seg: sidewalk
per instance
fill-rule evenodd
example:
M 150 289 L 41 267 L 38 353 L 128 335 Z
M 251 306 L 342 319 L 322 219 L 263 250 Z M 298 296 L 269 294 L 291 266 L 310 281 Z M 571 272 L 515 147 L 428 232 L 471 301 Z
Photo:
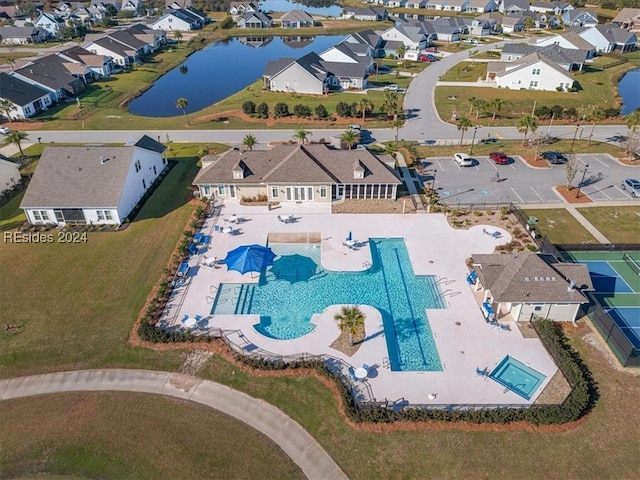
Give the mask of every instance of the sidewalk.
M 602 244 L 607 244 L 612 243 L 598 230 L 577 210 L 575 206 L 567 204 L 565 207 L 568 212 L 590 233 Z
M 402 154 L 397 151 L 395 155 L 398 166 L 398 170 L 400 174 L 401 179 L 406 186 L 415 203 L 417 212 L 424 213 L 424 207 L 420 198 L 419 193 L 416 188 L 414 182 L 416 179 L 411 176 L 409 169 Z
M 348 479 L 334 461 L 311 435 L 305 429 L 279 409 L 262 400 L 254 398 L 221 384 L 191 376 L 167 372 L 127 369 L 101 369 L 63 372 L 15 378 L 0 381 L 0 400 L 4 400 L 60 392 L 103 391 L 124 391 L 157 394 L 190 401 L 214 408 L 243 422 L 264 434 L 276 443 L 300 468 L 307 478 L 315 480 Z

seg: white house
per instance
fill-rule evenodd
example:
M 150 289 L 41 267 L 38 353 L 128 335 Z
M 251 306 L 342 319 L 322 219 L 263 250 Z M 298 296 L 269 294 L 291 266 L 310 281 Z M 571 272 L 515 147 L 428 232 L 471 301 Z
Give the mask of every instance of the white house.
M 597 15 L 593 12 L 586 10 L 582 9 L 566 10 L 562 15 L 562 20 L 565 25 L 572 27 L 591 27 L 597 25 L 598 23 Z
M 516 322 L 531 320 L 534 315 L 538 317 L 556 321 L 575 321 L 582 305 L 590 302 L 583 291 L 594 290 L 586 265 L 577 263 L 561 263 L 541 254 L 472 254 L 473 271 L 478 275 L 474 285 L 475 290 L 484 292 L 483 302 L 489 302 L 498 316 L 509 312 Z
M 420 50 L 426 48 L 429 44 L 428 39 L 424 32 L 422 27 L 418 26 L 414 26 L 406 24 L 395 26 L 388 29 L 381 34 L 381 38 L 385 41 L 389 41 L 402 42 L 406 49 L 415 50 Z
M 46 30 L 33 27 L 21 27 L 5 26 L 0 28 L 0 42 L 3 44 L 10 44 L 15 45 L 40 43 L 48 38 L 48 34 Z
M 598 53 L 609 53 L 613 51 L 624 52 L 635 50 L 638 39 L 635 33 L 618 27 L 614 25 L 596 25 L 596 26 L 582 30 L 578 35 L 585 40 L 593 45 Z
M 575 31 L 568 31 L 560 35 L 553 35 L 539 39 L 536 43 L 537 46 L 542 46 L 557 45 L 566 49 L 571 49 L 584 50 L 590 52 L 589 57 L 595 56 L 595 47 L 589 42 L 583 38 Z
M 465 11 L 471 13 L 483 13 L 490 12 L 498 10 L 498 2 L 494 0 L 469 0 L 466 6 Z
M 203 27 L 200 20 L 193 16 L 189 15 L 187 11 L 183 10 L 170 10 L 159 18 L 154 22 L 150 24 L 150 27 L 155 30 L 174 31 L 189 31 Z
M 524 30 L 524 17 L 520 16 L 506 16 L 501 19 L 502 31 L 505 33 L 509 33 L 520 32 Z
M 2 193 L 13 188 L 21 182 L 21 175 L 19 171 L 19 166 L 15 163 L 11 161 L 5 159 L 0 157 L 0 193 Z
M 377 7 L 365 7 L 363 8 L 346 6 L 343 10 L 342 17 L 340 18 L 352 19 L 350 18 L 361 21 L 377 21 L 386 20 L 388 17 L 388 12 L 386 9 Z
M 78 46 L 74 46 L 57 53 L 57 55 L 71 62 L 78 63 L 85 65 L 94 72 L 95 78 L 104 77 L 110 77 L 113 73 L 113 60 L 109 56 L 93 54 L 92 52 Z
M 486 80 L 496 87 L 520 90 L 518 89 L 555 91 L 559 88 L 565 91 L 573 87 L 575 82 L 568 72 L 538 52 L 535 52 L 516 61 L 510 62 L 488 62 L 487 67 L 487 75 Z
M 280 20 L 281 26 L 283 28 L 297 28 L 312 27 L 314 23 L 312 16 L 303 10 L 292 10 L 283 14 Z
M 0 72 L 0 100 L 7 100 L 12 103 L 11 119 L 25 119 L 34 116 L 52 105 L 52 100 L 48 91 L 38 86 L 34 85 L 7 73 Z M 7 113 L 3 110 L 0 114 L 5 118 Z
M 327 93 L 332 79 L 330 74 L 323 65 L 322 58 L 312 51 L 310 53 L 298 59 L 284 58 L 268 62 L 263 74 L 264 88 L 272 91 L 291 92 L 321 95 Z
M 20 206 L 24 210 L 29 222 L 33 224 L 51 224 L 64 225 L 69 223 L 122 224 L 167 165 L 165 146 L 145 135 L 132 145 L 120 147 L 91 146 L 75 147 L 46 146 Z
M 505 15 L 512 15 L 521 13 L 529 10 L 529 4 L 528 0 L 502 0 L 499 6 L 499 12 Z
M 48 12 L 40 12 L 39 16 L 34 22 L 34 26 L 43 29 L 48 32 L 51 37 L 57 37 L 61 28 L 65 27 L 65 21 L 60 17 Z
M 240 28 L 250 28 L 255 29 L 266 28 L 270 28 L 272 24 L 272 20 L 268 16 L 261 12 L 246 12 L 237 22 L 237 26 Z
M 259 11 L 257 4 L 252 2 L 231 2 L 230 4 L 229 13 L 232 15 L 241 15 L 248 12 L 255 12 Z
M 462 12 L 466 11 L 469 1 L 470 0 L 447 0 L 443 5 L 442 11 L 449 11 Z
M 623 8 L 617 16 L 611 22 L 621 28 L 635 32 L 640 32 L 640 8 Z

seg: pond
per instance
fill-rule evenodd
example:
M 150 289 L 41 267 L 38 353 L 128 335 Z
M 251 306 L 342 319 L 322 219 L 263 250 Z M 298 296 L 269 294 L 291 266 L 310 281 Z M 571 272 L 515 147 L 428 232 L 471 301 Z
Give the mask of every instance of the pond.
M 619 93 L 623 100 L 621 115 L 628 115 L 638 108 L 640 108 L 640 69 L 635 69 L 626 73 L 623 78 L 619 81 L 618 86 Z
M 175 107 L 176 99 L 183 97 L 188 100 L 187 113 L 192 113 L 215 103 L 241 90 L 261 78 L 267 63 L 282 57 L 299 58 L 312 51 L 320 53 L 342 40 L 345 36 L 323 36 L 311 37 L 289 36 L 285 37 L 253 36 L 227 39 L 211 45 L 193 54 L 180 66 L 172 70 L 157 80 L 151 88 L 135 99 L 129 105 L 129 112 L 137 115 L 153 117 L 166 117 L 178 115 L 182 112 Z
M 335 4 L 334 0 L 304 0 L 298 3 L 290 0 L 266 0 L 259 3 L 260 9 L 264 12 L 286 12 L 297 9 L 303 10 L 312 15 L 319 15 L 336 17 L 341 15 L 342 9 L 340 6 Z

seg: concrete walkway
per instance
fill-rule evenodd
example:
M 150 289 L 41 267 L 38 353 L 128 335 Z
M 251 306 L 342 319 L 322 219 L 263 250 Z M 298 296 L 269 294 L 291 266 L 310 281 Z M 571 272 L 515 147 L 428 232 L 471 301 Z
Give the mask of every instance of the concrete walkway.
M 309 433 L 279 409 L 262 400 L 256 399 L 223 385 L 194 377 L 175 373 L 143 370 L 102 369 L 62 372 L 15 378 L 0 381 L 0 400 L 4 400 L 60 392 L 101 391 L 121 391 L 157 394 L 191 401 L 208 406 L 233 417 L 243 422 L 264 434 L 278 445 L 300 468 L 307 478 L 316 480 L 343 479 L 347 478 L 335 462 Z
M 590 233 L 602 244 L 607 244 L 612 243 L 592 224 L 577 210 L 575 206 L 571 205 L 565 205 L 566 210 Z

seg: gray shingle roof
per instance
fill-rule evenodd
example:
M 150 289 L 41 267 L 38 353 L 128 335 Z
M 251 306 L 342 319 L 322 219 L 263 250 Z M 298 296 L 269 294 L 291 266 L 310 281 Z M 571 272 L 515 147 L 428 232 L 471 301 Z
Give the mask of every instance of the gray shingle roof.
M 136 150 L 149 142 L 143 139 L 139 140 L 143 145 L 124 147 L 58 147 L 46 146 L 21 204 L 21 208 L 93 208 L 104 207 L 114 208 L 119 204 L 128 172 Z
M 47 55 L 36 60 L 24 67 L 16 70 L 16 73 L 47 87 L 56 90 L 63 89 L 71 95 L 75 95 L 84 89 L 85 85 L 83 81 L 71 75 L 70 71 L 65 65 L 67 61 L 55 55 Z
M 5 38 L 29 38 L 33 36 L 38 36 L 40 33 L 40 29 L 36 27 L 19 27 L 5 26 L 0 29 L 0 37 Z
M 40 87 L 28 83 L 22 80 L 5 73 L 3 71 L 0 75 L 0 98 L 9 100 L 15 104 L 20 106 L 28 104 L 41 97 L 48 95 L 48 92 Z
M 294 21 L 296 20 L 306 22 L 313 22 L 312 16 L 303 10 L 291 10 L 285 13 L 281 18 L 281 22 L 288 21 Z
M 401 184 L 395 174 L 375 156 L 367 150 L 333 150 L 321 144 L 301 145 L 279 145 L 270 150 L 261 150 L 242 152 L 231 150 L 217 157 L 213 163 L 200 171 L 193 184 L 214 184 L 221 183 L 244 184 L 259 184 L 268 183 L 272 184 L 323 183 L 360 183 Z M 358 161 L 368 172 L 363 179 L 354 179 L 353 164 Z M 245 166 L 243 179 L 233 179 L 233 169 L 241 159 Z
M 159 153 L 163 153 L 167 148 L 166 146 L 153 139 L 147 135 L 143 135 L 138 141 L 134 143 L 134 146 L 150 151 L 153 151 Z
M 500 302 L 531 303 L 537 302 L 544 303 L 589 303 L 581 290 L 589 290 L 594 289 L 586 265 L 558 263 L 551 257 L 535 254 L 519 253 L 521 254 L 473 254 L 473 260 L 474 268 L 483 287 L 491 290 L 494 300 Z M 572 280 L 576 282 L 576 289 L 569 291 L 569 284 Z

